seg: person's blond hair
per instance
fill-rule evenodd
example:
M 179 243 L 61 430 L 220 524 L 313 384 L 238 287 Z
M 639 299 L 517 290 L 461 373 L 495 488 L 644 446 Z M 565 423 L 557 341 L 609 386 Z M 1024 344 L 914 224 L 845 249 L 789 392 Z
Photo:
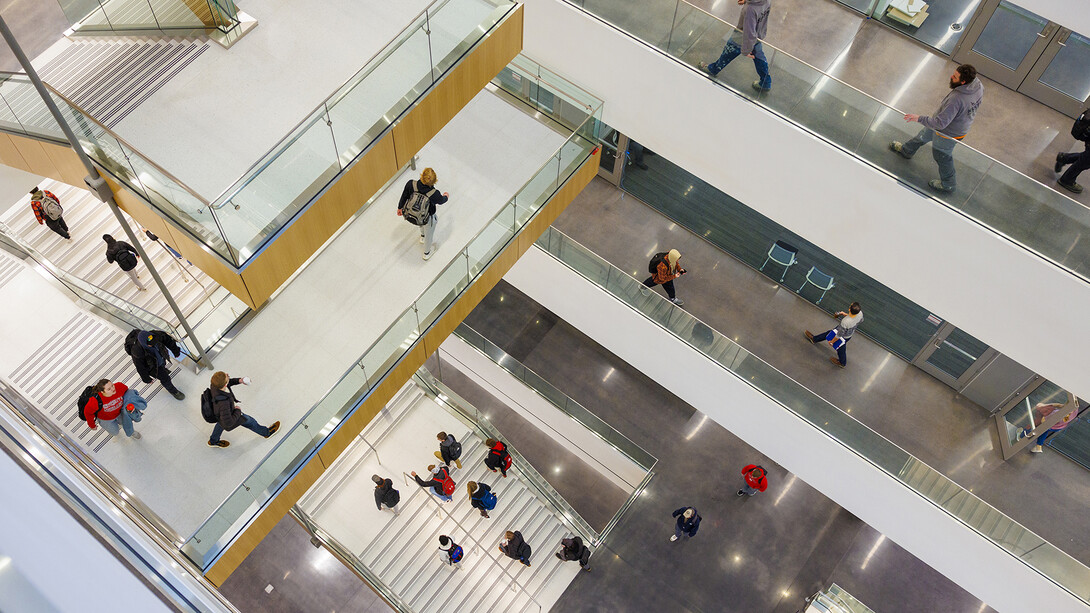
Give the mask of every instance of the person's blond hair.
M 423 170 L 421 174 L 420 181 L 423 185 L 432 186 L 437 182 L 437 176 L 435 172 L 432 168 L 428 167 Z
M 218 371 L 211 376 L 211 386 L 216 389 L 223 389 L 228 383 L 229 379 L 228 374 L 222 371 Z

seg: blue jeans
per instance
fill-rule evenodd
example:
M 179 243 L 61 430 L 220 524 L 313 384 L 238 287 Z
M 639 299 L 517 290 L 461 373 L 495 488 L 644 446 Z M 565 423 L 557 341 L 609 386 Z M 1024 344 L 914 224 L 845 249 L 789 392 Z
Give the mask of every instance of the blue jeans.
M 735 32 L 725 46 L 719 59 L 708 66 L 707 71 L 714 77 L 732 61 L 741 54 L 741 48 L 734 40 L 741 35 Z M 754 46 L 752 53 L 756 70 L 760 78 L 759 87 L 766 90 L 771 88 L 772 82 L 766 57 L 764 53 L 762 44 L 759 40 Z
M 822 341 L 827 341 L 835 336 L 833 329 L 819 334 L 814 334 L 812 342 L 815 344 Z M 847 341 L 845 341 L 836 351 L 841 366 L 846 366 L 847 361 L 846 354 L 846 349 Z
M 936 135 L 934 131 L 928 128 L 923 128 L 915 137 L 902 145 L 901 151 L 911 157 L 920 147 L 928 142 L 932 143 L 933 156 L 938 166 L 941 183 L 944 189 L 953 190 L 956 186 L 956 174 L 953 159 L 953 151 L 958 141 L 941 135 Z
M 123 407 L 118 417 L 112 420 L 104 420 L 96 418 L 97 423 L 113 436 L 118 436 L 123 428 L 126 437 L 131 437 L 134 431 L 132 415 L 126 410 Z
M 253 418 L 246 414 L 242 414 L 242 421 L 238 426 L 248 429 L 257 434 L 263 437 L 269 436 L 269 429 L 261 425 Z M 217 423 L 214 428 L 209 441 L 214 444 L 219 442 L 224 429 L 221 424 Z
M 452 495 L 446 495 L 436 491 L 434 489 L 430 489 L 431 493 L 444 502 L 450 502 L 452 499 Z
M 1054 433 L 1058 431 L 1050 428 L 1037 438 L 1036 445 L 1043 445 L 1047 438 Z

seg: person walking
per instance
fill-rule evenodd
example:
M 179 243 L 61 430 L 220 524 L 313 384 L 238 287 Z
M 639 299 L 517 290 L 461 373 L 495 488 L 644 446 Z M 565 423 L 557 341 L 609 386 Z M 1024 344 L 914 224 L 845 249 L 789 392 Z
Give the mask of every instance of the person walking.
M 166 332 L 159 330 L 132 330 L 126 338 L 124 347 L 127 354 L 131 356 L 138 373 L 144 383 L 150 383 L 157 378 L 169 393 L 178 400 L 185 400 L 185 394 L 176 388 L 171 379 L 171 357 L 179 358 L 181 354 L 181 349 L 177 341 Z
M 226 448 L 231 443 L 220 439 L 224 431 L 231 431 L 240 426 L 249 430 L 267 439 L 273 436 L 280 428 L 280 420 L 268 426 L 262 426 L 252 417 L 241 410 L 241 404 L 233 392 L 233 386 L 241 384 L 250 385 L 251 381 L 248 377 L 230 378 L 225 372 L 219 371 L 212 375 L 209 388 L 202 393 L 202 414 L 207 406 L 218 420 L 207 443 L 209 447 Z
M 450 502 L 456 487 L 456 483 L 450 476 L 449 471 L 449 467 L 445 465 L 429 465 L 428 469 L 431 478 L 427 481 L 422 480 L 414 470 L 411 475 L 421 487 L 430 488 L 437 497 L 444 502 Z
M 532 548 L 524 539 L 522 534 L 518 531 L 506 531 L 504 537 L 500 543 L 499 550 L 508 557 L 516 560 L 528 567 L 531 567 L 530 559 L 532 552 Z
M 420 228 L 420 241 L 424 246 L 423 259 L 428 260 L 439 245 L 433 241 L 437 221 L 436 207 L 447 202 L 449 197 L 449 192 L 439 193 L 434 187 L 437 181 L 437 175 L 431 167 L 423 169 L 419 181 L 410 180 L 406 184 L 398 204 L 397 214 Z
M 443 464 L 449 465 L 453 463 L 459 470 L 463 467 L 459 459 L 462 453 L 462 448 L 460 443 L 456 441 L 455 437 L 444 432 L 437 433 L 437 438 L 440 442 L 440 450 L 433 453 Z
M 649 271 L 653 274 L 642 283 L 650 289 L 656 285 L 662 285 L 667 293 L 669 300 L 679 307 L 685 303 L 676 297 L 673 280 L 688 272 L 678 264 L 681 256 L 678 250 L 672 248 L 669 252 L 656 253 L 649 262 Z
M 503 477 L 507 478 L 507 472 L 510 468 L 512 464 L 512 460 L 505 444 L 495 439 L 489 438 L 483 443 L 490 449 L 484 460 L 485 465 L 493 472 L 501 471 Z
M 752 88 L 763 94 L 771 89 L 772 83 L 768 64 L 761 41 L 766 35 L 771 5 L 769 0 L 738 0 L 738 4 L 743 6 L 736 29 L 731 35 L 718 60 L 711 64 L 700 62 L 699 67 L 714 78 L 732 61 L 740 55 L 752 58 L 759 78 L 752 83 Z M 740 36 L 741 46 L 737 42 Z
M 947 193 L 956 190 L 956 174 L 953 159 L 953 151 L 957 143 L 968 133 L 982 102 L 983 84 L 977 77 L 977 71 L 972 65 L 962 64 L 951 74 L 949 85 L 951 91 L 944 97 L 933 117 L 914 114 L 904 114 L 904 120 L 910 122 L 917 122 L 924 126 L 914 138 L 904 143 L 894 141 L 890 143 L 890 149 L 907 159 L 911 159 L 922 145 L 931 141 L 933 156 L 938 166 L 940 178 L 929 181 L 928 185 L 934 190 Z
M 43 190 L 36 186 L 30 192 L 30 205 L 40 226 L 43 222 L 50 230 L 67 240 L 71 240 L 69 229 L 63 217 L 63 208 L 58 197 L 51 192 Z
M 375 489 L 374 493 L 376 505 L 379 511 L 383 510 L 383 506 L 391 510 L 396 514 L 399 513 L 395 506 L 400 502 L 400 496 L 399 491 L 394 488 L 392 480 L 388 478 L 384 478 L 376 474 L 372 476 L 372 480 L 375 484 Z
M 698 530 L 702 518 L 694 507 L 681 507 L 673 512 L 672 516 L 676 518 L 675 534 L 670 537 L 671 542 L 677 541 L 683 534 L 690 538 L 694 537 Z
M 591 569 L 589 564 L 589 560 L 591 553 L 590 549 L 584 545 L 582 539 L 578 536 L 572 536 L 574 537 L 561 539 L 561 551 L 555 554 L 557 558 L 563 561 L 578 561 L 582 569 L 589 572 Z
M 126 384 L 105 379 L 101 379 L 92 387 L 91 392 L 86 398 L 82 397 L 83 407 L 82 413 L 90 429 L 94 430 L 100 425 L 113 436 L 118 436 L 123 429 L 125 436 L 139 440 L 141 436 L 134 428 L 131 413 L 136 407 L 125 407 L 125 397 L 129 389 Z
M 753 496 L 757 493 L 766 491 L 768 484 L 766 476 L 766 472 L 762 467 L 751 464 L 744 467 L 741 472 L 744 478 L 745 486 L 737 492 L 737 496 Z
M 1084 151 L 1080 153 L 1072 153 L 1062 152 L 1057 154 L 1054 169 L 1056 173 L 1061 173 L 1064 166 L 1070 165 L 1069 169 L 1058 178 L 1057 183 L 1062 187 L 1076 194 L 1082 193 L 1083 187 L 1075 181 L 1079 174 L 1090 167 L 1090 109 L 1087 109 L 1076 119 L 1071 131 L 1072 135 L 1084 144 Z
M 1054 424 L 1047 430 L 1037 438 L 1035 445 L 1029 450 L 1033 453 L 1043 453 L 1043 445 L 1046 440 L 1054 434 L 1064 429 L 1074 422 L 1079 412 L 1079 403 L 1076 401 L 1074 408 L 1058 422 Z
M 439 535 L 439 549 L 442 553 L 444 560 L 448 566 L 454 566 L 460 569 L 460 562 L 464 554 L 463 548 L 455 543 L 448 535 Z
M 837 352 L 837 357 L 829 357 L 829 361 L 843 369 L 847 364 L 846 346 L 854 334 L 857 327 L 863 320 L 861 305 L 857 302 L 853 302 L 849 307 L 848 312 L 838 311 L 834 316 L 841 319 L 835 328 L 817 335 L 812 334 L 808 329 L 804 331 L 805 337 L 813 344 L 826 340 Z
M 483 518 L 490 518 L 488 511 L 493 510 L 497 502 L 497 497 L 491 490 L 487 484 L 471 481 L 467 483 L 467 487 L 470 497 L 471 506 L 479 510 Z
M 134 247 L 125 241 L 118 241 L 109 234 L 105 234 L 102 238 L 107 243 L 106 258 L 109 263 L 116 263 L 121 270 L 125 272 L 141 291 L 146 291 L 146 287 L 142 282 L 136 269 L 139 262 L 139 256 Z

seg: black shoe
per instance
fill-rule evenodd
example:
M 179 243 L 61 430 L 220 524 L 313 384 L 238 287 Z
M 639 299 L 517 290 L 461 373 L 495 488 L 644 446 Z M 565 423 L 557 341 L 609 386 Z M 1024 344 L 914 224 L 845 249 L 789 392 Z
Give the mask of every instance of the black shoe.
M 1058 180 L 1057 183 L 1062 187 L 1074 193 L 1079 194 L 1083 191 L 1083 187 L 1079 183 L 1074 183 L 1068 184 Z
M 264 438 L 270 438 L 279 430 L 280 426 L 280 421 L 276 421 L 268 428 L 269 432 Z
M 744 495 L 744 490 L 738 490 L 738 491 L 736 495 L 740 497 Z
M 206 444 L 210 447 L 217 448 L 226 448 L 231 444 L 227 441 L 223 440 L 217 441 L 219 442 L 214 443 L 209 440 Z
M 643 170 L 648 170 L 649 168 L 646 164 L 641 161 L 634 162 L 634 164 L 639 168 Z
M 1056 161 L 1054 167 L 1054 172 L 1060 173 L 1065 165 L 1062 161 L 1063 153 L 1058 153 L 1056 157 Z
M 186 396 L 185 395 L 184 393 L 179 390 L 178 391 L 172 392 L 173 397 L 177 399 L 178 400 L 184 400 Z
M 554 554 L 559 560 L 564 561 L 564 559 L 559 552 Z

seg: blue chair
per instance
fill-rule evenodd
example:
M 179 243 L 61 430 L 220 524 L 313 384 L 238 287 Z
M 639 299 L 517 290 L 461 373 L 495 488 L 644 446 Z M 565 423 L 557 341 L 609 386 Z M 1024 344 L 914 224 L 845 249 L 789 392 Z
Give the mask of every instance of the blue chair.
M 822 272 L 815 267 L 812 267 L 806 274 L 806 279 L 803 284 L 795 293 L 800 293 L 807 283 L 811 284 L 822 290 L 821 297 L 815 302 L 819 305 L 826 293 L 828 291 L 834 287 L 833 277 Z
M 797 263 L 797 258 L 798 250 L 792 246 L 781 241 L 777 240 L 771 247 L 764 262 L 759 270 L 763 271 L 768 262 L 772 261 L 780 265 L 785 267 L 780 281 L 782 283 L 790 266 Z

